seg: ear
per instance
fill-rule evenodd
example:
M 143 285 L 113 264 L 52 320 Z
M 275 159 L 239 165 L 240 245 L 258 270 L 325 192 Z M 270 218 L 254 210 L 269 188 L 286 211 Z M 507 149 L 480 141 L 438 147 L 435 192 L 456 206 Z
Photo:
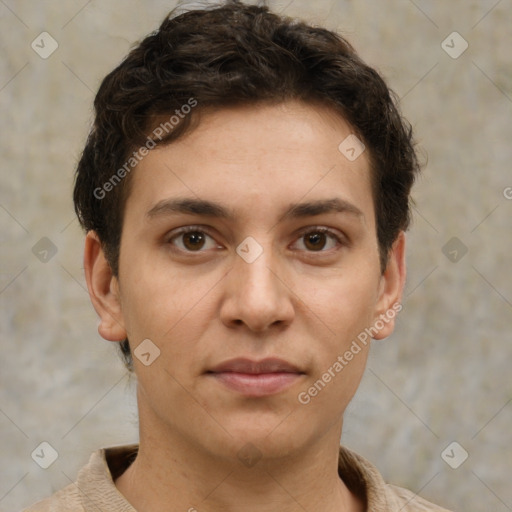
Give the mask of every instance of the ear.
M 106 258 L 99 238 L 94 231 L 89 231 L 86 237 L 84 255 L 84 267 L 86 280 L 91 301 L 100 319 L 98 330 L 99 334 L 105 339 L 109 341 L 121 341 L 127 338 L 127 334 L 123 320 L 121 306 L 119 298 L 119 287 L 117 278 L 113 276 L 111 268 Z
M 402 230 L 393 244 L 388 256 L 388 260 L 386 268 L 381 277 L 379 288 L 379 297 L 377 302 L 374 321 L 379 327 L 373 338 L 378 340 L 383 339 L 390 335 L 394 329 L 396 315 L 402 309 L 401 300 L 406 277 L 405 250 L 405 234 Z

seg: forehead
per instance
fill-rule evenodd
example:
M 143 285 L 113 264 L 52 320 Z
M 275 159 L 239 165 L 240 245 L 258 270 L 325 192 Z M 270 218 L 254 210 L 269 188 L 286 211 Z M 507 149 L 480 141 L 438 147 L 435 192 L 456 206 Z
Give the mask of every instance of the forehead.
M 364 150 L 357 158 L 347 158 L 345 140 L 353 145 L 353 129 L 341 116 L 323 105 L 295 102 L 287 102 L 275 105 L 252 105 L 201 111 L 197 126 L 170 144 L 159 146 L 153 150 L 138 164 L 132 177 L 131 192 L 126 205 L 128 211 L 136 209 L 138 215 L 149 211 L 157 202 L 174 197 L 195 197 L 225 204 L 234 212 L 245 213 L 248 208 L 257 209 L 259 214 L 302 199 L 318 199 L 337 196 L 354 204 L 368 216 L 372 218 L 373 207 L 368 156 Z M 353 150 L 358 152 L 362 149 L 356 146 Z

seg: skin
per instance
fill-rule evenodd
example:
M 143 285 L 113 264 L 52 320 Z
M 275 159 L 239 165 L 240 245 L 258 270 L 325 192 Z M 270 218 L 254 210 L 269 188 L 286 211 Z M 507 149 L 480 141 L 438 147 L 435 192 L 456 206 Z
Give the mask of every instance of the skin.
M 367 151 L 351 163 L 337 147 L 353 130 L 342 118 L 320 105 L 289 102 L 276 105 L 243 106 L 202 113 L 198 127 L 176 141 L 152 151 L 138 164 L 126 206 L 121 242 L 118 278 L 112 275 L 95 232 L 86 235 L 85 270 L 91 299 L 100 319 L 99 332 L 106 340 L 117 341 L 129 337 L 132 351 L 147 338 L 160 349 L 160 356 L 147 367 L 134 357 L 140 424 L 140 445 L 138 457 L 115 484 L 137 510 L 198 511 L 319 511 L 363 511 L 362 502 L 352 494 L 337 474 L 338 451 L 344 412 L 361 381 L 369 350 L 365 346 L 306 406 L 298 402 L 297 395 L 311 387 L 350 346 L 355 338 L 400 300 L 405 278 L 404 236 L 401 232 L 393 245 L 385 272 L 381 274 Z M 296 365 L 302 372 L 289 388 L 271 396 L 247 397 L 226 387 L 204 371 L 233 357 L 263 358 L 278 357 Z M 172 212 L 160 207 L 153 216 L 147 213 L 168 199 L 187 198 L 214 201 L 232 213 L 232 218 Z M 358 211 L 329 212 L 302 217 L 282 216 L 291 204 L 340 198 Z M 254 262 L 248 263 L 235 252 L 238 245 L 251 235 L 264 251 Z M 197 226 L 207 234 L 199 250 L 186 237 L 175 234 L 178 227 Z M 260 459 L 250 468 L 236 454 L 250 442 Z M 341 238 L 341 243 L 329 235 L 310 238 L 319 226 L 328 228 Z M 390 320 L 374 338 L 385 338 L 393 331 L 394 321 Z

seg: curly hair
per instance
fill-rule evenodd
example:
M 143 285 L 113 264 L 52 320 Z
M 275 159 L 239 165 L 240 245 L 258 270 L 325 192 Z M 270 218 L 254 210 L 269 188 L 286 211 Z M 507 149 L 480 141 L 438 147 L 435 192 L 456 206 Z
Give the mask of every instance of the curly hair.
M 93 230 L 97 233 L 113 274 L 117 276 L 124 207 L 130 191 L 130 172 L 146 149 L 175 140 L 193 127 L 193 121 L 204 108 L 288 101 L 321 102 L 338 112 L 349 124 L 368 149 L 381 269 L 385 270 L 390 248 L 401 230 L 407 229 L 410 218 L 410 192 L 415 176 L 420 169 L 410 124 L 401 116 L 397 99 L 378 72 L 364 63 L 347 40 L 334 32 L 273 13 L 265 6 L 248 5 L 236 0 L 229 0 L 224 3 L 182 13 L 171 11 L 158 29 L 142 40 L 102 82 L 94 101 L 95 119 L 77 168 L 74 192 L 75 211 L 85 231 Z M 163 130 L 158 131 L 159 122 L 175 113 L 178 119 L 162 138 Z M 130 349 L 126 340 L 120 345 L 127 365 L 131 366 Z

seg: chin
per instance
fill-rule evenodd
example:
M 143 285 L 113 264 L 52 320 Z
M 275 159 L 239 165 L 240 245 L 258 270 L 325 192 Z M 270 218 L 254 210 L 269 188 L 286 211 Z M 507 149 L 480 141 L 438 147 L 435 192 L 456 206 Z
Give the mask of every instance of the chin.
M 249 458 L 276 459 L 285 458 L 295 454 L 299 451 L 315 441 L 315 432 L 313 428 L 305 429 L 303 424 L 299 429 L 296 421 L 287 421 L 287 413 L 280 417 L 274 416 L 265 421 L 253 417 L 252 421 L 240 421 L 224 426 L 230 435 L 229 439 L 223 437 L 228 446 L 221 447 L 221 442 L 217 445 L 222 453 L 230 452 L 232 456 L 240 459 Z

